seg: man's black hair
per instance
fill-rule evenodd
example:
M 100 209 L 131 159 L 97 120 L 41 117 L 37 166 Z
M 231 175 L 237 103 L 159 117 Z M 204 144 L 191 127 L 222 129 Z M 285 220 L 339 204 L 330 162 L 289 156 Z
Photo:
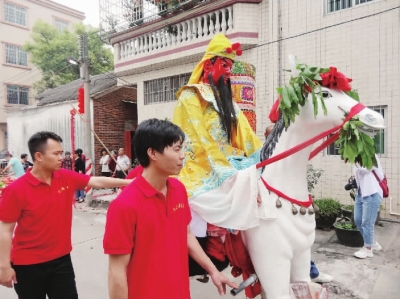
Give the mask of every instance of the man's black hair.
M 185 138 L 183 131 L 176 125 L 169 121 L 153 118 L 142 122 L 138 127 L 135 133 L 134 138 L 134 149 L 136 157 L 139 162 L 141 166 L 146 167 L 150 165 L 150 160 L 147 152 L 149 148 L 150 148 L 160 153 L 163 153 L 165 148 L 173 145 L 174 143 L 179 142 L 182 144 Z
M 28 155 L 24 153 L 25 154 L 21 154 L 21 159 L 23 159 L 27 157 Z
M 52 132 L 46 131 L 40 131 L 42 132 L 38 132 L 31 136 L 29 140 L 28 141 L 28 145 L 29 151 L 33 161 L 35 161 L 34 153 L 38 152 L 43 153 L 46 145 L 47 145 L 47 140 L 50 139 L 54 140 L 58 142 L 62 143 L 62 138 L 56 134 Z

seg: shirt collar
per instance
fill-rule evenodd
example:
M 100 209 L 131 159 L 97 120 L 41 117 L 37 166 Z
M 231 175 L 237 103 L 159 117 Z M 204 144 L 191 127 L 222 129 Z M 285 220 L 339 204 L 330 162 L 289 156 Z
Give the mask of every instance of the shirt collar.
M 47 184 L 42 181 L 38 179 L 34 176 L 31 173 L 32 168 L 31 168 L 29 169 L 28 169 L 25 175 L 25 177 L 29 183 L 33 185 L 33 186 L 37 186 L 41 184 Z M 59 171 L 54 171 L 52 177 L 52 181 L 55 177 L 56 179 L 60 178 L 60 174 Z
M 153 197 L 158 194 L 162 194 L 152 186 L 151 186 L 147 180 L 143 178 L 142 174 L 138 174 L 136 178 L 135 178 L 133 182 L 138 188 L 147 198 Z M 171 182 L 170 178 L 168 178 L 167 183 L 167 189 L 173 188 L 174 189 L 175 189 L 172 183 Z

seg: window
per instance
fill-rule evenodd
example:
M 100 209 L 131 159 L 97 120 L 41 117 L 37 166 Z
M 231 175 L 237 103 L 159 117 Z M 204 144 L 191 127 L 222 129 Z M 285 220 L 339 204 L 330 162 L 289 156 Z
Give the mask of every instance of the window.
M 385 130 L 383 129 L 384 130 L 379 130 L 375 136 L 374 137 L 375 149 L 377 154 L 385 154 L 386 147 L 385 142 Z M 387 106 L 373 106 L 369 108 L 381 114 L 385 120 L 386 115 L 384 114 L 386 114 Z
M 23 7 L 19 6 L 6 2 L 4 2 L 4 20 L 7 22 L 16 24 L 27 27 L 27 9 Z
M 8 104 L 17 105 L 29 105 L 29 88 L 15 85 L 7 85 L 7 102 Z
M 341 10 L 353 7 L 353 6 L 366 3 L 371 1 L 373 0 L 327 0 L 327 13 L 335 12 Z
M 175 101 L 175 94 L 183 85 L 187 84 L 191 74 L 189 72 L 188 74 L 184 74 L 147 81 L 144 82 L 144 103 L 145 105 L 157 103 L 163 103 Z
M 386 149 L 385 142 L 385 130 L 383 129 L 384 130 L 379 130 L 374 137 L 375 149 L 377 154 L 385 154 L 385 147 Z M 374 106 L 370 107 L 367 107 L 381 114 L 385 120 L 385 113 L 387 109 L 387 106 Z M 327 155 L 339 155 L 338 152 L 338 147 L 337 147 L 334 142 L 333 144 L 329 145 L 327 149 Z
M 28 65 L 27 52 L 23 51 L 21 47 L 7 44 L 5 45 L 6 59 L 6 63 L 11 64 L 23 66 L 27 66 Z
M 61 20 L 56 18 L 55 21 L 55 26 L 60 32 L 64 32 L 63 31 L 68 29 L 68 22 L 66 21 Z

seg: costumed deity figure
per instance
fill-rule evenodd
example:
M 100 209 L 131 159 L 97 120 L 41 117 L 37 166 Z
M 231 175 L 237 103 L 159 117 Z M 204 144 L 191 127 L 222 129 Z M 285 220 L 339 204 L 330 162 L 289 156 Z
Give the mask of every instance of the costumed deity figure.
M 235 58 L 243 53 L 238 42 L 233 44 L 223 35 L 218 33 L 210 42 L 202 59 L 195 68 L 187 84 L 180 89 L 177 94 L 178 101 L 174 111 L 173 122 L 181 128 L 186 135 L 185 140 L 186 159 L 185 164 L 179 175 L 179 180 L 185 184 L 188 193 L 189 201 L 199 195 L 211 191 L 218 187 L 225 181 L 235 175 L 240 170 L 246 169 L 260 161 L 260 150 L 263 144 L 255 134 L 254 66 L 243 63 L 237 63 L 233 66 Z M 232 234 L 228 233 L 229 228 L 222 228 L 206 222 L 192 209 L 192 216 L 191 229 L 214 263 L 221 270 L 226 267 L 233 259 L 228 252 L 241 252 L 241 257 L 232 257 L 237 260 L 244 259 L 247 264 L 251 263 L 237 230 Z M 205 274 L 203 270 L 190 260 L 190 275 Z M 231 78 L 231 73 L 234 69 L 234 89 L 232 93 Z M 230 250 L 225 248 L 227 243 L 231 244 Z M 236 275 L 240 275 L 243 271 L 237 270 Z M 254 273 L 252 268 L 247 274 Z M 248 119 L 252 120 L 250 125 Z
M 187 188 L 189 199 L 203 193 L 214 189 L 239 170 L 244 169 L 259 162 L 262 143 L 255 134 L 246 117 L 237 104 L 233 101 L 230 76 L 232 67 L 235 57 L 241 55 L 240 44 L 232 44 L 223 34 L 217 34 L 210 42 L 202 59 L 195 68 L 187 84 L 180 89 L 177 94 L 178 101 L 174 111 L 173 122 L 182 128 L 186 136 L 186 161 L 179 178 Z M 199 237 L 204 237 L 206 233 L 206 224 L 194 214 L 192 231 Z

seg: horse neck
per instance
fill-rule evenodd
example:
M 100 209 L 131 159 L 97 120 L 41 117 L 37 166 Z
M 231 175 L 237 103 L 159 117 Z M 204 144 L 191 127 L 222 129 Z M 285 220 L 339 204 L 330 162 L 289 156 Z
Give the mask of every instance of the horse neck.
M 307 175 L 307 170 L 308 159 L 313 146 L 311 145 L 281 160 L 266 166 L 262 176 L 271 186 L 287 195 L 288 196 L 296 199 L 302 201 L 308 200 Z M 295 123 L 290 126 L 287 131 L 283 131 L 273 152 L 272 157 L 284 152 L 293 147 L 300 144 L 321 132 L 321 127 L 315 126 L 306 127 Z

